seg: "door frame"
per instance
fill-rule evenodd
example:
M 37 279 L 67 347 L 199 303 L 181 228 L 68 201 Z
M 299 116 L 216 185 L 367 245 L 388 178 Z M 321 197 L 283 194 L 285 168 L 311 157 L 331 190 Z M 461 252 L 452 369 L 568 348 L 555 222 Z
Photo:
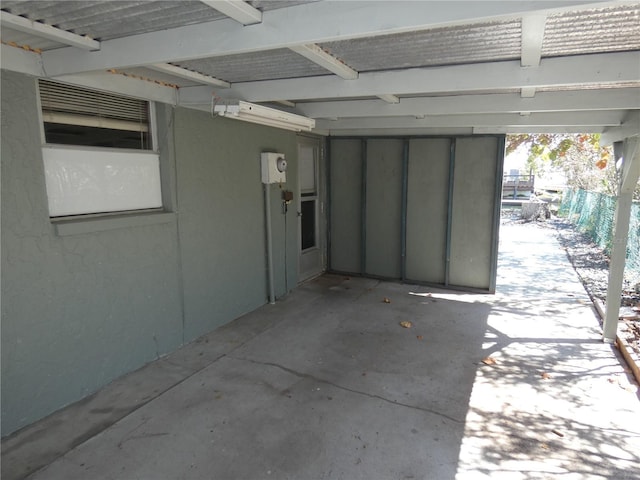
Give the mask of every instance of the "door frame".
M 326 183 L 324 142 L 322 138 L 311 136 L 299 135 L 297 144 L 298 152 L 297 212 L 298 223 L 297 221 L 298 283 L 300 284 L 325 272 L 327 268 L 327 250 L 326 233 L 327 229 L 326 198 Z M 301 158 L 300 151 L 301 147 L 310 147 L 314 149 L 315 165 L 316 193 L 315 197 L 316 201 L 315 222 L 316 246 L 302 251 L 302 203 L 303 199 L 300 179 L 301 165 Z M 311 268 L 305 267 L 314 256 L 316 256 L 315 267 Z

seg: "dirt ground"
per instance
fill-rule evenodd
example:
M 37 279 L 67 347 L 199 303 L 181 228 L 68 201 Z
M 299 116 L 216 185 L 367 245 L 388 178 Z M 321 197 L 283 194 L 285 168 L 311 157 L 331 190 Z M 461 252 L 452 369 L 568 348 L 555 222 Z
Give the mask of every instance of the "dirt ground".
M 550 219 L 534 222 L 541 228 L 548 228 L 552 229 L 563 247 L 590 297 L 599 300 L 601 304 L 605 304 L 607 291 L 609 258 L 601 248 L 595 244 L 587 235 L 577 231 L 573 225 L 564 219 L 553 215 Z M 636 363 L 640 365 L 640 284 L 635 283 L 626 274 L 621 299 L 621 316 L 623 320 L 619 325 L 618 335 L 626 340 L 630 347 Z M 524 222 L 517 211 L 503 211 L 502 222 Z

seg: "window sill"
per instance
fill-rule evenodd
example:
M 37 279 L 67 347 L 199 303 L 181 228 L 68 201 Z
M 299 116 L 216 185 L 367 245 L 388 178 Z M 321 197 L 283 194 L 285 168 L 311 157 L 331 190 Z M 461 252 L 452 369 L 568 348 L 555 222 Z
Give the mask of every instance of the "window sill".
M 159 212 L 155 213 L 131 214 L 75 219 L 53 220 L 57 236 L 67 236 L 98 232 L 124 228 L 169 223 L 175 220 L 175 213 L 169 212 Z

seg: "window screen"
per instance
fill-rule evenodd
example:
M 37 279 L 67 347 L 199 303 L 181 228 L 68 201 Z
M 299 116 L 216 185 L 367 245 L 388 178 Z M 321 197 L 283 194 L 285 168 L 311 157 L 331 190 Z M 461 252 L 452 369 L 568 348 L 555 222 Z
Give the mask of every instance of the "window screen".
M 152 149 L 149 124 L 149 105 L 146 101 L 45 80 L 39 80 L 40 97 L 46 144 L 57 144 L 148 150 Z

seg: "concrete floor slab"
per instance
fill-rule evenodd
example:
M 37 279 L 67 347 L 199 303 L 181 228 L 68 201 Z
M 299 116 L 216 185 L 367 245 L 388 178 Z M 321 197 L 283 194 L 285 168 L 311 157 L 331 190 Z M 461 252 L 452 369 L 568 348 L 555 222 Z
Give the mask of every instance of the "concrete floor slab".
M 604 343 L 588 298 L 551 231 L 528 225 L 502 225 L 498 294 L 479 295 L 328 274 L 304 285 L 274 305 L 266 305 L 104 389 L 91 400 L 76 404 L 3 441 L 3 478 L 23 478 L 32 471 L 31 479 L 437 479 L 640 478 L 640 401 L 613 348 Z M 173 374 L 155 375 L 167 367 Z M 399 325 L 411 321 L 411 329 Z

